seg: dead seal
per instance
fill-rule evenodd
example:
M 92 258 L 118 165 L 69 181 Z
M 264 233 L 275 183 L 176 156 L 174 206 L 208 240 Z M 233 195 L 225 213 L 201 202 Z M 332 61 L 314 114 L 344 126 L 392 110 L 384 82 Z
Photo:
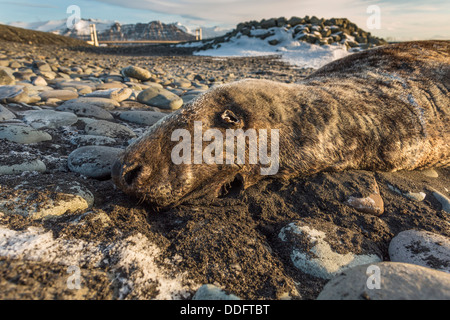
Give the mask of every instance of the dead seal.
M 339 171 L 353 169 L 380 171 L 410 170 L 450 166 L 450 41 L 422 41 L 396 44 L 376 48 L 352 55 L 326 65 L 307 78 L 295 84 L 286 84 L 263 80 L 244 80 L 213 88 L 191 104 L 162 119 L 145 134 L 127 148 L 112 168 L 112 176 L 115 183 L 126 193 L 137 197 L 159 207 L 174 205 L 188 199 L 212 193 L 217 196 L 231 184 L 239 184 L 244 189 L 267 177 L 286 180 L 294 177 L 311 175 L 323 171 Z M 227 129 L 279 129 L 279 169 L 276 174 L 270 176 L 260 175 L 261 164 L 174 164 L 171 158 L 171 151 L 180 142 L 171 140 L 171 135 L 175 129 L 183 128 L 193 133 L 195 121 L 201 121 L 203 130 L 214 128 L 225 134 Z

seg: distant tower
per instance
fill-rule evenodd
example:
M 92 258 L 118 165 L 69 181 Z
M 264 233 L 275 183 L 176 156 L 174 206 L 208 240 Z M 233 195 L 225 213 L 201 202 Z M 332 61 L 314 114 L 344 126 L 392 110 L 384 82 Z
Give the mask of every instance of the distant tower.
M 95 24 L 89 24 L 90 32 L 91 41 L 88 41 L 88 43 L 97 47 L 98 45 L 99 47 L 98 39 L 97 35 L 96 26 Z
M 201 28 L 197 28 L 196 30 L 195 28 L 195 34 L 196 40 L 202 40 L 202 30 Z

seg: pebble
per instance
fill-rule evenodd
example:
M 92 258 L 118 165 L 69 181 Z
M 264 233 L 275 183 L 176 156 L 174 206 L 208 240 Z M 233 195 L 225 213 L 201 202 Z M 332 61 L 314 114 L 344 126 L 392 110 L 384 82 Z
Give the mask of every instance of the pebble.
M 69 181 L 55 178 L 44 184 L 41 180 L 37 183 L 33 183 L 33 179 L 28 180 L 21 183 L 15 188 L 4 188 L 0 189 L 0 211 L 10 215 L 20 215 L 34 219 L 48 218 L 62 215 L 68 212 L 74 212 L 78 210 L 85 210 L 92 206 L 94 202 L 94 195 L 85 187 L 75 181 Z
M 119 117 L 120 119 L 131 122 L 139 124 L 146 125 L 150 126 L 154 124 L 167 115 L 165 113 L 150 111 L 123 111 L 125 112 L 120 112 Z
M 47 86 L 48 84 L 46 80 L 42 77 L 40 76 L 35 77 L 32 81 L 32 84 L 36 86 Z
M 69 126 L 74 124 L 78 121 L 78 117 L 74 114 L 70 112 L 62 112 L 51 110 L 38 110 L 34 111 L 30 111 L 26 112 L 24 116 L 23 121 L 28 124 L 32 127 L 36 129 L 49 128 L 55 129 L 59 128 L 63 126 Z
M 3 121 L 12 119 L 16 118 L 15 114 L 11 112 L 11 111 L 2 105 L 0 105 L 0 121 Z
M 296 221 L 289 224 L 280 230 L 278 237 L 283 243 L 283 247 L 287 248 L 290 253 L 290 259 L 295 267 L 305 273 L 323 279 L 330 279 L 344 270 L 361 264 L 374 263 L 381 261 L 377 248 L 362 237 L 359 237 L 351 231 L 336 227 L 330 223 L 324 223 L 319 227 L 329 229 L 325 232 L 317 229 L 306 222 L 302 221 Z M 339 248 L 343 248 L 344 240 L 346 244 L 345 249 L 346 253 L 340 253 L 333 249 L 331 245 Z M 339 230 L 339 237 L 335 236 Z
M 66 90 L 60 89 L 62 90 L 53 90 L 45 91 L 40 94 L 41 100 L 45 100 L 53 98 L 59 99 L 65 101 L 75 99 L 78 97 L 78 93 L 70 90 Z
M 373 193 L 368 196 L 363 198 L 351 197 L 347 200 L 347 204 L 352 207 L 361 212 L 373 215 L 378 216 L 384 213 L 384 203 L 382 198 L 378 193 Z
M 444 236 L 426 231 L 411 230 L 407 230 L 399 233 L 392 239 L 389 245 L 389 254 L 391 261 L 409 263 L 431 268 L 450 273 L 450 239 Z
M 120 107 L 120 103 L 112 99 L 99 97 L 79 97 L 79 98 L 71 100 L 64 102 L 62 106 L 76 105 L 77 106 L 95 106 L 101 108 L 105 110 L 112 110 L 118 107 Z
M 99 179 L 105 179 L 110 177 L 112 165 L 122 151 L 122 149 L 104 146 L 83 146 L 73 151 L 68 158 L 68 166 L 70 170 L 88 177 Z
M 405 197 L 418 202 L 423 201 L 426 197 L 426 193 L 422 192 L 413 192 L 407 191 L 409 192 L 403 192 L 399 189 L 389 184 L 387 185 L 389 189 Z
M 90 123 L 86 125 L 85 130 L 86 134 L 91 135 L 95 135 L 104 136 L 112 138 L 116 138 L 129 139 L 134 138 L 137 136 L 132 130 L 125 126 L 120 124 L 102 120 L 97 120 L 97 121 Z
M 431 169 L 428 169 L 420 171 L 423 175 L 428 176 L 426 177 L 437 178 L 439 176 L 437 172 L 435 171 L 437 170 Z
M 8 155 L 0 155 L 0 175 L 15 175 L 30 171 L 42 172 L 46 172 L 46 166 L 41 160 L 37 159 L 30 159 L 30 156 L 25 154 L 15 154 L 14 156 Z
M 6 140 L 22 144 L 30 144 L 35 143 L 52 140 L 51 135 L 43 131 L 37 130 L 29 126 L 10 124 L 11 125 L 0 125 L 0 139 L 6 139 Z
M 69 103 L 64 103 L 56 108 L 56 110 L 61 111 L 67 111 L 72 112 L 78 116 L 83 117 L 90 117 L 107 120 L 113 120 L 113 116 L 107 111 L 102 108 L 95 105 L 85 104 L 77 102 L 73 102 Z M 69 102 L 73 100 L 67 101 Z
M 0 101 L 3 100 L 15 97 L 16 96 L 23 92 L 24 88 L 24 86 L 22 85 L 15 85 L 11 86 L 0 86 Z
M 7 71 L 4 69 L 0 68 L 0 85 L 14 85 L 15 83 L 15 77 Z
M 450 199 L 446 196 L 440 192 L 436 190 L 433 191 L 433 196 L 439 201 L 442 207 L 442 210 L 448 213 L 450 213 Z
M 165 89 L 153 88 L 149 88 L 140 92 L 137 98 L 138 101 L 143 103 L 163 109 L 170 110 L 175 110 L 180 108 L 183 104 L 183 100 L 178 96 Z
M 225 291 L 218 287 L 214 285 L 210 284 L 204 284 L 198 289 L 192 298 L 192 300 L 241 300 L 240 298 L 233 294 L 227 294 Z
M 123 69 L 122 70 L 122 74 L 125 76 L 130 77 L 143 81 L 145 81 L 151 78 L 152 75 L 151 75 L 150 71 L 147 70 L 139 67 L 133 66 L 129 66 Z
M 345 271 L 328 282 L 318 296 L 318 300 L 450 300 L 450 274 L 424 267 L 411 264 L 394 262 L 381 262 L 371 265 L 361 265 Z
M 129 98 L 133 92 L 132 89 L 128 88 L 110 88 L 112 89 L 99 90 L 86 94 L 85 97 L 95 97 L 106 98 L 114 100 L 118 102 L 120 102 Z
M 80 135 L 71 139 L 70 142 L 71 143 L 78 146 L 78 147 L 82 146 L 95 145 L 101 145 L 110 146 L 117 145 L 117 141 L 114 139 L 110 137 L 94 135 Z

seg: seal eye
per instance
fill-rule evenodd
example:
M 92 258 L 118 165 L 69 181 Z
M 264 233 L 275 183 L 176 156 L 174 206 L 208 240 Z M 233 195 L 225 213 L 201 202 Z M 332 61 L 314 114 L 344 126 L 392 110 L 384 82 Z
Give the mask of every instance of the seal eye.
M 235 125 L 240 123 L 241 120 L 231 111 L 229 110 L 225 110 L 221 116 L 222 121 L 227 124 Z

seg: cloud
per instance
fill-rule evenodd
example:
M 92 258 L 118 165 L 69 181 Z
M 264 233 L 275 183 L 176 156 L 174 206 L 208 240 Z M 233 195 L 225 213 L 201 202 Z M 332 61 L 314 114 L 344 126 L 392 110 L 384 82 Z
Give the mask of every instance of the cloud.
M 366 11 L 367 4 L 360 0 L 344 0 L 336 1 L 314 0 L 216 0 L 173 0 L 169 1 L 157 0 L 137 0 L 125 2 L 122 0 L 97 0 L 97 1 L 124 7 L 148 10 L 165 14 L 178 15 L 189 19 L 193 19 L 220 24 L 236 24 L 243 21 L 254 20 L 260 20 L 264 18 L 279 17 L 283 16 L 288 17 L 295 16 L 316 15 L 322 17 L 342 17 L 347 16 L 349 12 L 364 15 Z
M 0 4 L 3 4 L 12 5 L 24 7 L 43 8 L 49 9 L 50 8 L 57 8 L 59 7 L 47 4 L 39 4 L 26 2 L 14 1 L 0 1 Z

